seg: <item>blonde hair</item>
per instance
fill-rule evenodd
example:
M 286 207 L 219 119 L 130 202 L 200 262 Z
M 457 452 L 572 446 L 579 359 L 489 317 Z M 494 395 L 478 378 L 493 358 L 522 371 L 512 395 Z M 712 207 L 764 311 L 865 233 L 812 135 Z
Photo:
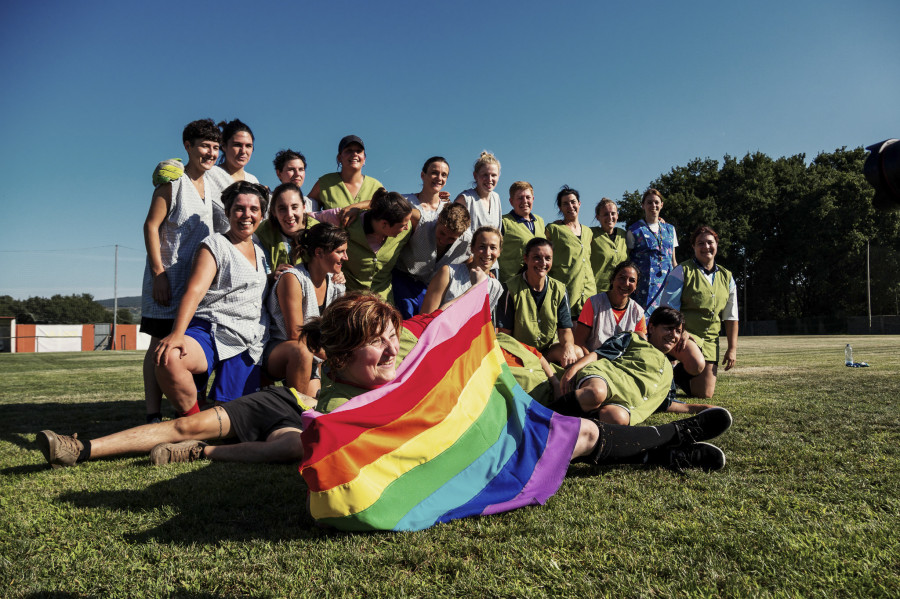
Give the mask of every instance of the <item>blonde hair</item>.
M 485 150 L 483 150 L 478 160 L 474 164 L 473 173 L 476 177 L 481 168 L 489 165 L 496 164 L 498 171 L 498 175 L 501 168 L 499 160 L 491 153 Z
M 615 202 L 609 198 L 603 197 L 600 201 L 595 208 L 595 218 L 599 221 L 599 215 L 602 208 L 607 205 L 611 205 L 616 208 L 616 212 L 618 212 L 618 208 Z
M 509 191 L 509 197 L 510 199 L 514 198 L 515 194 L 520 191 L 529 190 L 534 194 L 534 190 L 532 185 L 526 181 L 516 181 L 510 186 Z

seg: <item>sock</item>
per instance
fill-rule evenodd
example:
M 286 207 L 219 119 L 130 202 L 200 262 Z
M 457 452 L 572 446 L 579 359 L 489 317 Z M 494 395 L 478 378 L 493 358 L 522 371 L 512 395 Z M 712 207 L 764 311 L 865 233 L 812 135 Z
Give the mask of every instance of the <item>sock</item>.
M 669 445 L 676 436 L 677 430 L 675 426 L 671 424 L 653 427 L 645 426 L 625 426 L 599 422 L 600 436 L 597 444 L 590 454 L 591 461 L 597 464 L 629 464 L 642 463 L 646 461 L 648 451 Z
M 183 417 L 192 415 L 200 412 L 199 404 L 197 402 L 188 410 L 184 412 L 178 412 L 179 417 Z
M 75 463 L 80 463 L 86 461 L 90 459 L 91 451 L 91 440 L 83 440 L 82 443 L 83 447 Z
M 148 413 L 146 416 L 146 422 L 149 423 L 153 422 L 155 420 L 161 420 L 162 416 L 161 412 L 157 412 L 153 413 Z
M 576 397 L 576 392 L 572 391 L 561 396 L 557 399 L 549 403 L 547 407 L 552 410 L 562 415 L 580 417 L 584 414 Z

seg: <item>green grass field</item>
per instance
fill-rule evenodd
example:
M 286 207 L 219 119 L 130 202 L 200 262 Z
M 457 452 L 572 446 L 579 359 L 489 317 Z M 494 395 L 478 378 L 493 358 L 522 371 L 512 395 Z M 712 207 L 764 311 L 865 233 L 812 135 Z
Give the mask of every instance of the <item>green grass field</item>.
M 306 488 L 294 465 L 247 466 L 204 462 L 153 468 L 144 456 L 93 462 L 71 469 L 49 470 L 35 444 L 35 432 L 47 428 L 89 439 L 144 422 L 138 352 L 0 355 L 0 594 L 15 597 L 445 596 L 716 597 L 721 596 L 898 597 L 900 589 L 900 337 L 821 337 L 741 338 L 737 370 L 721 375 L 715 402 L 733 411 L 735 427 L 715 442 L 727 452 L 728 466 L 714 475 L 618 467 L 594 474 L 585 466 L 573 466 L 558 493 L 544 506 L 491 517 L 466 519 L 416 533 L 344 534 L 317 529 L 305 511 Z M 866 370 L 843 367 L 843 346 L 850 341 L 856 359 L 873 365 Z M 663 414 L 650 423 L 669 421 Z

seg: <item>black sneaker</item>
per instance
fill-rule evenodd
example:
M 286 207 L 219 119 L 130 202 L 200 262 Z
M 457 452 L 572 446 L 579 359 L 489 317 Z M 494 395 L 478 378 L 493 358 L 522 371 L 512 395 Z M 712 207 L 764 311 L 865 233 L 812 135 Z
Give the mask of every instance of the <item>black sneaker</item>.
M 692 417 L 673 422 L 672 424 L 676 429 L 676 435 L 669 447 L 683 447 L 718 437 L 731 427 L 733 420 L 729 411 L 720 407 L 714 407 L 704 410 Z
M 726 460 L 724 452 L 719 448 L 711 444 L 702 442 L 674 448 L 655 450 L 648 453 L 648 463 L 662 466 L 678 472 L 694 468 L 708 472 L 721 470 L 725 466 Z

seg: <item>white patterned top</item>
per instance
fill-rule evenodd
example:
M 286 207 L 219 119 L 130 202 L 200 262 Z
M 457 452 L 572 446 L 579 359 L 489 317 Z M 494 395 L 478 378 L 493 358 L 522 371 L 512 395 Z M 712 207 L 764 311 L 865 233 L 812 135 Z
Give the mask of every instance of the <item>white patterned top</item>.
M 440 268 L 445 265 L 456 264 L 464 262 L 468 259 L 470 242 L 472 233 L 471 229 L 462 234 L 438 261 L 437 256 L 435 232 L 440 211 L 450 202 L 442 202 L 436 211 L 426 206 L 423 207 L 414 194 L 410 194 L 405 197 L 420 211 L 421 217 L 415 229 L 406 245 L 401 251 L 397 266 L 399 270 L 406 272 L 421 282 L 427 284 Z
M 315 318 L 320 316 L 314 286 L 309 273 L 305 266 L 301 264 L 284 271 L 273 287 L 268 297 L 267 306 L 271 319 L 269 344 L 276 344 L 287 340 L 288 336 L 282 310 L 277 297 L 277 288 L 286 276 L 294 276 L 300 282 L 303 298 L 303 308 L 304 324 Z M 345 293 L 345 285 L 333 283 L 333 276 L 330 272 L 327 276 L 327 284 L 326 295 L 324 303 L 326 307 Z
M 464 190 L 460 195 L 464 198 L 466 207 L 469 211 L 471 220 L 470 230 L 473 232 L 483 226 L 493 226 L 500 230 L 502 217 L 501 203 L 499 195 L 495 191 L 490 192 L 489 201 L 489 207 L 485 209 L 485 203 L 479 198 L 476 188 Z
M 221 234 L 212 234 L 201 242 L 210 250 L 216 262 L 217 271 L 209 290 L 199 304 L 194 316 L 211 323 L 219 359 L 224 360 L 248 350 L 252 360 L 258 361 L 261 357 L 268 330 L 268 314 L 263 308 L 267 282 L 265 252 L 259 245 L 254 243 L 256 260 L 255 269 L 234 246 L 228 238 Z
M 142 316 L 150 318 L 165 319 L 174 319 L 179 305 L 184 294 L 195 254 L 202 241 L 213 232 L 213 190 L 215 186 L 208 172 L 203 175 L 207 199 L 201 198 L 195 187 L 187 175 L 183 175 L 178 179 L 171 182 L 171 200 L 168 213 L 159 229 L 161 260 L 170 285 L 171 299 L 169 306 L 162 306 L 155 302 L 152 295 L 153 281 L 149 257 L 146 262 L 142 286 Z

